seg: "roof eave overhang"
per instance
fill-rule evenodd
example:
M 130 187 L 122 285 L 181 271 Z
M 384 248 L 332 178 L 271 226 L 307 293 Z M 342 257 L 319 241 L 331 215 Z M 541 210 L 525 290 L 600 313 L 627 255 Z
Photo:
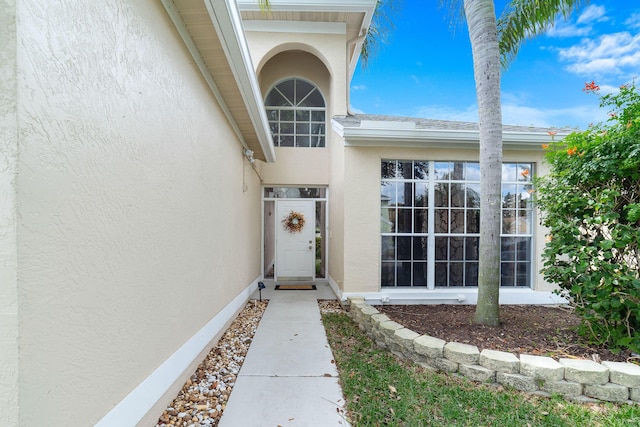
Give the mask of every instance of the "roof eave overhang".
M 333 120 L 333 128 L 342 139 L 346 147 L 391 147 L 422 148 L 438 148 L 479 149 L 479 132 L 475 130 L 399 129 L 382 129 L 351 127 L 345 127 Z M 546 133 L 534 133 L 510 131 L 503 131 L 503 149 L 514 150 L 526 150 L 543 151 L 542 145 L 550 143 L 551 137 Z M 560 140 L 567 135 L 557 133 L 554 140 Z
M 266 162 L 275 162 L 275 150 L 263 102 L 261 98 L 261 91 L 253 67 L 239 12 L 236 3 L 232 0 L 206 0 L 206 5 L 215 28 L 222 44 L 239 89 L 253 124 L 261 148 Z
M 197 47 L 186 26 L 173 0 L 161 0 L 170 17 L 209 87 L 221 106 L 224 113 L 245 149 L 260 149 L 262 153 L 254 153 L 254 157 L 270 162 L 275 162 L 275 150 L 259 87 L 252 64 L 239 13 L 236 3 L 232 0 L 203 0 L 219 41 L 223 49 L 237 87 L 237 91 L 242 98 L 246 111 L 252 124 L 252 135 L 248 135 L 246 130 L 242 132 L 237 124 L 238 118 L 227 106 L 228 101 L 218 88 L 211 72 L 199 52 Z M 258 145 L 248 143 L 249 140 L 257 140 Z
M 351 79 L 355 70 L 360 57 L 360 53 L 364 42 L 364 37 L 369 30 L 377 4 L 377 0 L 325 0 L 321 1 L 315 0 L 269 0 L 269 6 L 268 10 L 275 12 L 281 11 L 292 12 L 329 12 L 360 13 L 364 14 L 360 27 L 358 36 L 347 42 L 353 45 L 353 49 L 349 55 L 348 62 L 348 77 Z M 238 0 L 237 4 L 240 11 L 254 11 L 265 10 L 260 4 L 259 0 Z
M 269 0 L 269 6 L 268 10 L 273 11 L 306 12 L 367 12 L 371 7 L 372 2 L 375 10 L 376 0 L 348 0 L 344 1 L 338 0 L 324 0 L 320 1 L 316 0 Z M 237 0 L 239 11 L 250 11 L 263 10 L 258 0 Z

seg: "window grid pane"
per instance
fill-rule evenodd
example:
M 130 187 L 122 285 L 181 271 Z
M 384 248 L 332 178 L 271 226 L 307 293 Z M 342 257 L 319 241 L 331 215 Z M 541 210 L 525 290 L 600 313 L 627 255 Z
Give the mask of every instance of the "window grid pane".
M 477 273 L 478 251 L 477 246 L 479 231 L 479 164 L 475 162 L 436 162 L 434 166 L 435 170 L 434 194 L 435 198 L 434 227 L 436 247 L 435 259 L 436 267 L 435 287 L 477 287 Z
M 267 115 L 275 146 L 282 147 L 325 147 L 326 136 L 325 131 L 326 116 L 324 99 L 316 87 L 309 83 L 299 79 L 295 78 L 280 83 L 271 90 L 265 99 Z
M 381 162 L 381 223 L 382 241 L 381 245 L 383 261 L 381 276 L 382 287 L 426 287 L 428 279 L 428 209 L 429 197 L 428 176 L 429 162 L 418 162 L 390 160 Z
M 404 286 L 427 287 L 432 279 L 431 287 L 477 287 L 478 277 L 480 199 L 479 194 L 479 164 L 475 162 L 441 162 L 394 160 L 382 160 L 381 165 L 381 202 L 382 264 L 381 279 L 383 287 L 397 287 Z M 533 165 L 529 163 L 505 163 L 503 167 L 502 206 L 501 286 L 512 287 L 531 287 L 533 210 L 531 195 L 533 187 L 531 178 Z M 429 280 L 430 265 L 434 269 Z M 429 252 L 429 240 L 434 250 Z M 428 234 L 431 228 L 433 235 Z
M 532 180 L 532 174 L 533 168 L 531 163 L 504 163 L 503 168 L 502 199 L 502 235 L 517 235 L 532 236 L 533 211 L 532 200 L 533 187 Z

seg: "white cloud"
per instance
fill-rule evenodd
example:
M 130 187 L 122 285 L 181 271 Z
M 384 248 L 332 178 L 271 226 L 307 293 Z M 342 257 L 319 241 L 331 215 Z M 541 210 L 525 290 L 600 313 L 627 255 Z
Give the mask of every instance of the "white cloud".
M 355 91 L 362 91 L 367 90 L 367 86 L 365 85 L 355 85 L 351 86 L 351 89 Z
M 615 74 L 619 72 L 615 59 L 611 58 L 600 58 L 587 61 L 575 63 L 566 67 L 567 70 L 577 75 L 590 76 L 601 76 L 605 74 Z
M 553 126 L 549 120 L 549 112 L 537 109 L 537 108 L 514 104 L 507 104 L 503 103 L 502 107 L 503 123 L 510 125 L 530 126 L 549 127 Z
M 513 125 L 545 127 L 557 127 L 561 128 L 566 127 L 579 127 L 585 129 L 588 124 L 598 122 L 604 120 L 603 111 L 596 105 L 578 105 L 561 108 L 542 108 L 513 103 L 503 103 L 502 107 L 503 121 L 504 124 Z
M 568 48 L 558 50 L 559 59 L 570 64 L 565 68 L 572 73 L 589 77 L 597 77 L 608 74 L 621 75 L 627 72 L 626 68 L 637 68 L 640 64 L 640 34 L 633 36 L 627 32 L 602 35 L 596 39 L 584 39 L 578 44 Z
M 632 28 L 640 28 L 640 12 L 636 12 L 636 13 L 631 14 L 631 16 L 624 21 L 625 25 Z
M 509 125 L 544 127 L 569 127 L 573 128 L 578 127 L 585 129 L 588 124 L 606 120 L 602 110 L 596 106 L 580 105 L 563 108 L 541 108 L 519 103 L 514 99 L 507 101 L 503 101 L 502 107 L 503 123 Z M 412 116 L 431 119 L 473 122 L 478 122 L 477 108 L 475 104 L 467 107 L 458 108 L 450 106 L 438 105 L 423 106 L 418 108 Z
M 592 28 L 591 26 L 579 27 L 573 24 L 563 22 L 555 23 L 555 26 L 549 28 L 545 34 L 550 37 L 562 38 L 577 37 L 586 36 L 591 32 Z
M 590 5 L 581 13 L 577 20 L 577 24 L 581 24 L 595 22 L 601 22 L 609 19 L 605 16 L 606 12 L 604 6 Z
M 577 128 L 586 129 L 589 124 L 603 121 L 607 119 L 606 112 L 598 106 L 596 101 L 560 108 L 543 108 L 530 105 L 527 99 L 510 93 L 503 94 L 502 106 L 503 124 L 508 125 L 566 128 Z M 477 105 L 473 105 L 459 107 L 443 105 L 428 105 L 417 108 L 410 116 L 432 119 L 471 122 L 478 122 Z M 600 94 L 605 94 L 619 89 L 609 86 L 601 86 Z
M 598 86 L 600 87 L 599 93 L 602 95 L 617 93 L 620 91 L 620 88 L 615 86 L 604 84 Z
M 462 109 L 450 106 L 440 105 L 419 106 L 412 115 L 416 117 L 441 120 L 447 120 L 469 122 L 478 122 L 477 105 L 474 104 Z
M 561 38 L 578 37 L 586 36 L 592 32 L 594 23 L 608 21 L 609 19 L 606 15 L 606 10 L 604 6 L 590 5 L 579 15 L 575 22 L 564 20 L 561 15 L 557 16 L 555 25 L 549 28 L 545 35 L 552 37 Z

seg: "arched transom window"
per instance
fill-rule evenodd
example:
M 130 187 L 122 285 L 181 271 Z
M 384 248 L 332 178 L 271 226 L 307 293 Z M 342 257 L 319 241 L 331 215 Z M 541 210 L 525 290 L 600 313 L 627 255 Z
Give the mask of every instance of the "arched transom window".
M 268 118 L 275 146 L 284 147 L 325 147 L 325 118 L 326 110 L 324 98 L 317 87 L 307 81 L 297 78 L 292 78 L 279 83 L 271 89 L 266 98 L 265 103 Z

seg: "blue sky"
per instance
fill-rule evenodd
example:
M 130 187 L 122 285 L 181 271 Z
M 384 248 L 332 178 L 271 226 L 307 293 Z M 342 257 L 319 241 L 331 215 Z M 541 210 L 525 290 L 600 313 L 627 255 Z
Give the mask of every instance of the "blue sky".
M 524 43 L 516 59 L 502 75 L 502 110 L 504 124 L 584 128 L 591 124 L 607 120 L 607 112 L 599 108 L 599 97 L 583 92 L 585 82 L 595 81 L 604 93 L 615 91 L 620 85 L 640 79 L 640 0 L 593 0 L 565 21 L 561 16 L 546 33 Z M 351 83 L 351 110 L 356 113 L 379 114 L 466 121 L 477 121 L 477 108 L 471 51 L 466 25 L 462 22 L 452 27 L 449 10 L 438 7 L 439 1 L 399 0 L 399 9 L 394 16 L 396 28 L 390 33 L 366 66 L 358 65 Z M 496 0 L 496 14 L 501 13 L 507 0 Z

